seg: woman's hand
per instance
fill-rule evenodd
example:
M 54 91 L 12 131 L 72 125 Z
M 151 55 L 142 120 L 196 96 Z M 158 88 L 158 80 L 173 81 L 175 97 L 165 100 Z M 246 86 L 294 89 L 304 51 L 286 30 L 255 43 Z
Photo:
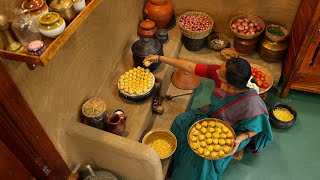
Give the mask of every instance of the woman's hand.
M 234 154 L 235 153 L 239 146 L 242 141 L 243 140 L 238 139 L 238 136 L 234 142 L 235 143 L 234 148 L 231 154 Z
M 143 61 L 143 65 L 147 67 L 154 63 L 156 63 L 160 61 L 160 56 L 158 55 L 150 55 L 146 57 Z

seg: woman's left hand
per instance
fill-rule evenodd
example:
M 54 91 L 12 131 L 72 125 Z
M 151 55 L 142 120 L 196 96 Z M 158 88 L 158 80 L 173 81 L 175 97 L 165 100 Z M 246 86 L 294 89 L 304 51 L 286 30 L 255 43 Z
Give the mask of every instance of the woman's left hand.
M 236 138 L 237 139 L 233 142 L 235 143 L 234 148 L 231 154 L 234 154 L 238 148 L 240 144 L 240 143 L 243 141 Z

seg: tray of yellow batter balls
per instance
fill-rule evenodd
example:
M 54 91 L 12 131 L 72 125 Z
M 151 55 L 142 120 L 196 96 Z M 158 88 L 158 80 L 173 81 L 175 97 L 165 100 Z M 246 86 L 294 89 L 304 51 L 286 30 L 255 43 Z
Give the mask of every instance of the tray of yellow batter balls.
M 190 128 L 188 134 L 188 142 L 190 147 L 195 153 L 201 157 L 211 160 L 215 160 L 224 158 L 230 155 L 234 147 L 234 141 L 236 136 L 234 131 L 230 125 L 221 120 L 214 118 L 205 118 L 194 123 Z
M 121 94 L 125 96 L 126 98 L 136 100 L 140 100 L 150 96 L 147 95 L 150 95 L 155 83 L 155 78 L 153 74 L 151 73 L 149 69 L 147 69 L 143 68 L 139 66 L 137 67 L 129 70 L 120 76 L 118 83 L 118 87 Z

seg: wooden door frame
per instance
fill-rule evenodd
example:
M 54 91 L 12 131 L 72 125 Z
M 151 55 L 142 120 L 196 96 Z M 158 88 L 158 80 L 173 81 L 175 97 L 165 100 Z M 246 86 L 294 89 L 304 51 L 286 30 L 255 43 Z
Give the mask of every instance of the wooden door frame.
M 38 179 L 68 179 L 71 172 L 66 164 L 42 127 L 26 101 L 22 95 L 4 66 L 0 60 L 0 138 L 4 143 L 22 163 L 26 169 L 31 172 L 34 177 Z

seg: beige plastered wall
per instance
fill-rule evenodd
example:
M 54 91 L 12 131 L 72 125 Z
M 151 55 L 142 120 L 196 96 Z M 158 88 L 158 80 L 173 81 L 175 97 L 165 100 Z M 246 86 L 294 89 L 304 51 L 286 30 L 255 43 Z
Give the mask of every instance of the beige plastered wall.
M 276 23 L 282 25 L 290 30 L 292 25 L 298 8 L 301 0 L 172 0 L 175 10 L 176 14 L 181 14 L 187 11 L 193 10 L 194 11 L 201 11 L 210 14 L 213 18 L 215 22 L 214 31 L 225 33 L 232 37 L 232 33 L 229 27 L 230 20 L 235 16 L 242 14 L 246 14 L 255 15 L 261 18 L 268 23 Z
M 105 99 L 109 105 L 113 103 L 108 101 L 108 94 L 105 90 L 109 87 L 115 69 L 129 50 L 136 37 L 137 26 L 142 16 L 142 11 L 144 0 L 104 0 L 93 12 L 49 63 L 46 67 L 37 67 L 34 71 L 30 71 L 24 63 L 4 60 L 0 60 L 6 67 L 19 89 L 55 146 L 67 164 L 71 168 L 78 163 L 90 163 L 110 170 L 119 174 L 126 179 L 140 179 L 144 177 L 151 179 L 162 179 L 161 163 L 156 153 L 149 147 L 134 141 L 95 129 L 79 123 L 79 116 L 80 108 L 84 101 L 93 97 L 99 97 Z M 0 12 L 11 18 L 13 8 L 19 6 L 22 1 L 1 0 Z

